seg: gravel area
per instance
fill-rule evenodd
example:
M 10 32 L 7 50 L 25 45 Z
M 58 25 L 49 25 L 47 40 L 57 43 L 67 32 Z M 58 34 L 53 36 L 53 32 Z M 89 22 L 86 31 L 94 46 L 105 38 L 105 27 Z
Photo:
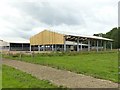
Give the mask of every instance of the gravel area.
M 15 68 L 28 73 L 38 78 L 39 79 L 44 80 L 48 80 L 52 83 L 59 86 L 62 86 L 70 88 L 117 88 L 118 86 L 118 84 L 107 80 L 97 79 L 89 76 L 81 75 L 83 74 L 78 74 L 68 71 L 60 70 L 53 68 L 45 66 L 34 64 L 29 63 L 20 61 L 13 60 L 3 59 L 3 64 L 14 67 Z

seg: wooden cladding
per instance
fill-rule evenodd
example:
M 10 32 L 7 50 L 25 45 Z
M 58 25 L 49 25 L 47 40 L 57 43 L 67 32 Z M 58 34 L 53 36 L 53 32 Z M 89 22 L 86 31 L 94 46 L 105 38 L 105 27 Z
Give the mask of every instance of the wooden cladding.
M 46 45 L 59 44 L 64 44 L 64 35 L 59 33 L 54 32 L 46 30 L 43 31 L 35 35 L 30 38 L 30 44 L 33 45 Z

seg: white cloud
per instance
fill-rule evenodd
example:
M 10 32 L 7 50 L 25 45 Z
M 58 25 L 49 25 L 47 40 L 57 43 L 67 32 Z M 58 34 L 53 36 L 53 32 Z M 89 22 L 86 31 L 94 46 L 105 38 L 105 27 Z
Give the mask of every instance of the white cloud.
M 16 39 L 17 41 L 17 38 L 22 38 L 29 39 L 31 35 L 33 35 L 37 33 L 46 28 L 50 28 L 55 30 L 58 31 L 74 32 L 82 34 L 86 34 L 91 35 L 95 33 L 99 33 L 101 32 L 105 33 L 109 31 L 111 29 L 115 27 L 117 27 L 118 13 L 118 9 L 117 11 L 118 5 L 118 0 L 90 0 L 92 1 L 86 0 L 19 0 L 21 1 L 13 0 L 1 0 L 0 7 L 0 26 L 1 30 L 0 31 L 0 37 L 4 37 Z

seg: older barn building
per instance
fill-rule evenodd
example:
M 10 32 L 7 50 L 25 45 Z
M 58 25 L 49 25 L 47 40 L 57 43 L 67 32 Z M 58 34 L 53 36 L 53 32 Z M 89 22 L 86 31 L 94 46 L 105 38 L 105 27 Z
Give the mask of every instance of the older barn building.
M 11 41 L 11 40 L 5 40 L 5 39 L 4 40 L 0 40 L 0 47 L 2 49 L 2 51 L 29 51 L 30 49 L 29 47 L 30 47 L 30 44 L 29 41 L 20 41 L 18 40 L 18 41 L 15 41 L 13 40 Z M 4 40 L 5 40 L 5 41 Z

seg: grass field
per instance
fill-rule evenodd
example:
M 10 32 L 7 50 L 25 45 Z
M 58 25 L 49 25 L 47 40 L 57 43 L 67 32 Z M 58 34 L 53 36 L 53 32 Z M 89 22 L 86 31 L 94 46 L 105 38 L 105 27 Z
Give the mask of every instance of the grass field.
M 93 77 L 105 79 L 110 80 L 116 82 L 118 82 L 118 54 L 115 50 L 114 52 L 104 52 L 94 53 L 96 52 L 90 53 L 78 53 L 80 54 L 72 53 L 63 53 L 55 54 L 57 53 L 53 54 L 55 53 L 49 54 L 37 54 L 33 56 L 35 57 L 32 57 L 28 55 L 22 55 L 22 57 L 20 60 L 19 55 L 18 56 L 16 55 L 4 56 L 4 58 L 8 58 L 24 61 L 37 64 L 41 64 L 44 65 L 49 66 L 60 69 L 67 70 L 74 72 L 83 74 L 93 76 Z
M 1 64 L 0 67 L 0 89 L 2 89 L 2 75 Z
M 1 64 L 2 60 L 2 54 L 0 52 L 0 89 L 2 89 L 2 62 Z
M 34 77 L 29 74 L 27 74 L 24 72 L 22 72 L 11 67 L 4 65 L 3 64 L 2 70 L 3 68 L 2 72 L 3 70 L 2 75 L 3 75 L 2 80 L 2 88 L 57 88 L 57 86 L 53 85 L 47 81 L 40 80 Z

